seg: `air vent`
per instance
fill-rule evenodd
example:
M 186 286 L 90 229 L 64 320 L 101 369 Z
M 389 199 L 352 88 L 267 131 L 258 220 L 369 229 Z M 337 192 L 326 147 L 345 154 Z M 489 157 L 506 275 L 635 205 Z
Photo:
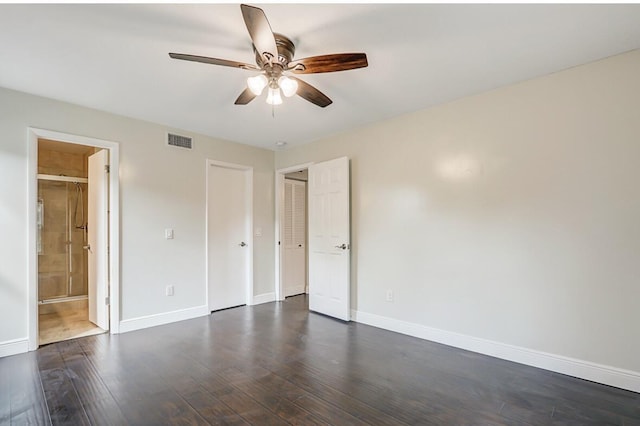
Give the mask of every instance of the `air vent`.
M 179 147 L 181 148 L 192 149 L 192 138 L 184 136 L 168 133 L 167 136 L 167 141 L 168 145 Z

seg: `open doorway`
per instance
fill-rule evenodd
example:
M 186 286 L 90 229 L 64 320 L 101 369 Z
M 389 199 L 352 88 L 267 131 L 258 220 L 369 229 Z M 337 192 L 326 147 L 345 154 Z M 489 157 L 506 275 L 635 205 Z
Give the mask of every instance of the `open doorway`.
M 350 305 L 351 294 L 350 281 L 350 259 L 351 255 L 350 232 L 350 174 L 348 157 L 342 157 L 331 160 L 276 170 L 275 194 L 276 198 L 276 263 L 275 268 L 276 300 L 283 301 L 287 295 L 286 277 L 290 272 L 286 264 L 287 260 L 286 245 L 292 243 L 296 249 L 299 242 L 295 242 L 295 233 L 286 228 L 294 226 L 295 219 L 287 220 L 287 214 L 295 208 L 294 198 L 287 198 L 287 183 L 287 176 L 297 176 L 294 172 L 307 171 L 305 211 L 306 234 L 305 255 L 308 287 L 308 302 L 309 310 L 345 321 L 349 321 L 351 316 Z
M 119 185 L 117 173 L 110 173 L 118 170 L 118 143 L 33 128 L 29 129 L 29 350 L 35 350 L 40 345 L 109 331 L 118 333 L 119 305 Z
M 276 232 L 277 238 L 276 245 L 276 300 L 282 301 L 289 297 L 308 295 L 308 194 L 308 168 L 311 164 L 309 163 L 282 169 L 276 171 L 276 207 L 277 221 Z
M 308 224 L 307 205 L 307 189 L 308 171 L 306 169 L 284 174 L 284 198 L 282 216 L 281 249 L 282 263 L 282 284 L 283 294 L 285 298 L 304 294 L 308 294 L 308 275 L 307 228 Z
M 38 325 L 39 345 L 102 333 L 108 331 L 108 313 L 104 307 L 105 289 L 101 288 L 107 280 L 100 276 L 106 272 L 107 257 L 106 240 L 97 233 L 108 233 L 107 203 L 108 187 L 105 167 L 109 153 L 101 148 L 79 144 L 72 144 L 38 138 L 37 183 Z

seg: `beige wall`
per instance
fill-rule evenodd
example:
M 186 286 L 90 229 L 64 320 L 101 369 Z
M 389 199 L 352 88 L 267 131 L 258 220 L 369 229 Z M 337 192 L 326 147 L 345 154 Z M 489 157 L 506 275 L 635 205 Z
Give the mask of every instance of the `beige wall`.
M 29 126 L 112 141 L 120 143 L 121 239 L 121 315 L 123 320 L 187 309 L 205 305 L 205 242 L 205 184 L 206 158 L 251 166 L 254 170 L 254 226 L 262 228 L 263 236 L 255 238 L 254 289 L 256 295 L 273 292 L 274 257 L 273 152 L 167 128 L 163 126 L 0 88 L 0 236 L 0 351 L 3 343 L 26 339 L 27 335 L 27 130 Z M 194 137 L 194 149 L 190 151 L 165 146 L 166 131 L 173 131 Z M 175 240 L 164 240 L 164 228 L 174 228 Z M 175 297 L 164 296 L 167 284 L 175 285 Z
M 345 156 L 351 158 L 352 194 L 352 254 L 353 310 L 479 338 L 640 372 L 640 283 L 640 166 L 640 51 L 636 51 L 397 118 L 276 154 L 276 169 Z M 384 301 L 387 289 L 394 290 L 394 302 Z
M 278 153 L 196 135 L 193 152 L 164 146 L 165 127 L 0 88 L 0 314 L 0 343 L 27 337 L 27 126 L 120 142 L 122 320 L 195 307 L 205 303 L 205 158 L 254 166 L 254 226 L 263 228 L 263 236 L 255 239 L 255 295 L 274 291 L 273 172 L 276 168 L 346 156 L 352 159 L 352 253 L 353 309 L 382 317 L 640 372 L 640 321 L 638 277 L 640 273 L 640 170 L 636 164 L 640 154 L 640 52 L 636 51 L 376 124 Z M 166 227 L 175 228 L 175 240 L 163 240 Z M 163 296 L 166 284 L 175 285 L 175 297 Z M 394 302 L 384 301 L 388 289 L 394 291 Z

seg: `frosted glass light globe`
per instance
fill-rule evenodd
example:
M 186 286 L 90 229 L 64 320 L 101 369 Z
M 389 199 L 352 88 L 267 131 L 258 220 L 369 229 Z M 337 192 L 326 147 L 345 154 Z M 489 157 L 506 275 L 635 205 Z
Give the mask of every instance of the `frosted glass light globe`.
M 281 76 L 278 80 L 278 84 L 281 89 L 283 93 L 286 97 L 290 97 L 296 94 L 298 87 L 298 83 L 296 80 L 289 78 L 285 76 Z
M 251 92 L 257 96 L 259 96 L 267 85 L 268 81 L 265 75 L 261 74 L 256 76 L 250 77 L 247 80 L 247 85 Z
M 267 96 L 266 103 L 270 104 L 271 105 L 279 105 L 283 102 L 282 98 L 280 94 L 280 89 L 276 88 L 271 88 L 271 86 L 268 90 L 268 94 Z

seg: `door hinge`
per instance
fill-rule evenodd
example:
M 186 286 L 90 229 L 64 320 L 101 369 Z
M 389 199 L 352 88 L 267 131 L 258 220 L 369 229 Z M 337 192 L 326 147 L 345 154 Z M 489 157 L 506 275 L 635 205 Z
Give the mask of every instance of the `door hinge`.
M 110 173 L 110 165 L 105 165 L 104 168 L 106 173 Z
M 110 297 L 105 297 L 105 305 L 110 305 Z

